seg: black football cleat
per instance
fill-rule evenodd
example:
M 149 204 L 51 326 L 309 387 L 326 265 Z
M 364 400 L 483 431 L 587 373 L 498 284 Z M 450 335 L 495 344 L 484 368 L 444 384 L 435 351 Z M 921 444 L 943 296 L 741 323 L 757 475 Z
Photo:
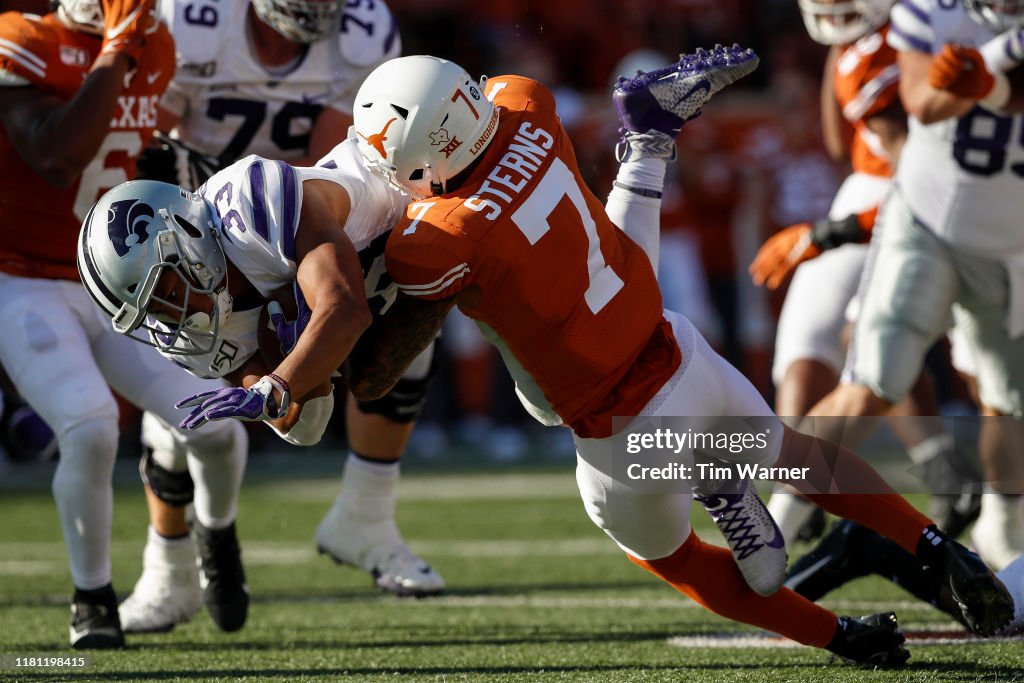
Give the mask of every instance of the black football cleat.
M 99 589 L 87 591 L 76 589 L 71 605 L 70 644 L 74 649 L 108 649 L 121 648 L 125 646 L 124 634 L 120 623 L 116 596 L 110 584 Z
M 939 573 L 942 586 L 949 589 L 950 595 L 962 614 L 960 621 L 973 633 L 983 637 L 995 635 L 1009 624 L 1014 615 L 1014 601 L 1004 584 L 996 577 L 978 555 L 953 539 L 945 537 L 937 547 L 939 553 L 933 569 Z M 933 530 L 932 535 L 938 535 Z
M 879 667 L 892 668 L 904 666 L 910 655 L 904 646 L 905 638 L 898 625 L 896 616 L 892 611 L 858 618 L 841 616 L 836 633 L 825 649 L 852 663 Z
M 830 532 L 807 554 L 798 559 L 789 571 L 785 586 L 811 601 L 815 601 L 848 582 L 871 573 L 869 553 L 864 552 L 865 541 L 869 541 L 874 532 L 846 519 L 835 522 Z
M 249 593 L 241 560 L 240 551 L 234 523 L 223 529 L 216 530 L 207 528 L 196 521 L 194 528 L 200 563 L 200 583 L 203 589 L 203 601 L 212 620 L 222 631 L 233 632 L 242 628 L 246 622 L 249 603 Z

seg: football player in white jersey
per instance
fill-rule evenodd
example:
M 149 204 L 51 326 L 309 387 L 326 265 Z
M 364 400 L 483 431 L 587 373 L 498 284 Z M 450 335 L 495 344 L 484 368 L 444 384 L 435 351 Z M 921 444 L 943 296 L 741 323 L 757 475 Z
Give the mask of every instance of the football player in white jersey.
M 910 117 L 908 138 L 901 153 L 895 188 L 879 217 L 880 237 L 874 243 L 861 287 L 862 306 L 841 386 L 812 409 L 811 416 L 882 415 L 905 396 L 921 367 L 926 349 L 947 330 L 952 311 L 974 355 L 983 416 L 1024 415 L 1024 368 L 1023 307 L 1012 304 L 1020 294 L 1024 236 L 1018 217 L 1024 206 L 1019 187 L 1024 150 L 1020 143 L 1024 116 L 1006 113 L 1023 111 L 1024 100 L 1000 71 L 1016 67 L 1020 41 L 1014 32 L 998 35 L 1024 20 L 1017 3 L 1000 0 L 903 0 L 893 8 L 888 42 L 899 51 L 900 96 Z M 973 536 L 984 558 L 998 570 L 1024 549 L 1024 523 L 1021 519 L 1020 476 L 1006 440 L 1016 431 L 1007 420 L 986 420 L 980 446 L 991 495 L 986 495 Z M 829 427 L 818 420 L 817 433 Z
M 52 482 L 75 588 L 69 642 L 76 648 L 123 647 L 125 638 L 118 617 L 109 550 L 113 504 L 111 480 L 118 440 L 118 408 L 111 387 L 133 404 L 173 421 L 173 397 L 185 387 L 212 387 L 166 364 L 151 350 L 125 343 L 96 312 L 78 278 L 74 254 L 79 224 L 101 191 L 135 175 L 135 158 L 155 127 L 155 106 L 173 68 L 173 42 L 168 32 L 154 19 L 152 2 L 68 0 L 43 17 L 13 12 L 0 15 L 0 163 L 5 180 L 0 185 L 0 284 L 0 317 L 9 333 L 0 338 L 0 359 L 19 393 L 36 408 L 58 437 L 61 457 Z M 244 621 L 248 603 L 234 526 L 237 498 L 247 451 L 245 430 L 214 428 L 202 433 L 175 432 L 172 437 L 185 457 L 196 464 L 196 480 L 204 485 L 194 503 L 208 585 L 204 596 L 219 627 L 231 631 Z M 106 227 L 124 250 L 129 225 L 123 213 Z
M 360 83 L 376 65 L 400 53 L 401 43 L 396 23 L 386 4 L 377 0 L 350 2 L 335 0 L 203 0 L 196 2 L 163 1 L 161 12 L 175 38 L 178 60 L 176 73 L 162 101 L 158 128 L 195 149 L 228 164 L 250 153 L 298 165 L 312 164 L 342 140 L 350 124 L 353 97 Z
M 828 0 L 800 0 L 799 4 L 809 35 L 817 42 L 831 47 L 822 82 L 822 121 L 826 146 L 837 161 L 849 163 L 852 171 L 836 195 L 827 218 L 786 228 L 769 238 L 749 268 L 755 282 L 776 289 L 793 273 L 779 320 L 772 373 L 776 389 L 776 412 L 786 416 L 802 416 L 838 384 L 846 351 L 844 340 L 848 322 L 857 309 L 855 298 L 877 210 L 889 190 L 899 152 L 907 134 L 907 117 L 898 97 L 899 74 L 896 51 L 886 44 L 890 9 L 896 0 L 868 0 L 838 4 Z M 957 467 L 953 438 L 936 418 L 903 419 L 902 415 L 934 415 L 937 409 L 932 385 L 923 374 L 891 424 L 933 493 L 929 513 L 942 529 L 956 538 L 977 515 L 978 496 L 961 495 L 953 474 Z M 773 495 L 768 505 L 790 547 L 804 527 L 821 510 L 795 495 Z
M 251 153 L 300 165 L 312 164 L 342 140 L 351 122 L 351 104 L 358 85 L 377 64 L 400 53 L 401 41 L 394 18 L 384 2 L 341 2 L 337 0 L 244 0 L 191 2 L 164 0 L 160 9 L 176 40 L 177 72 L 161 102 L 158 127 L 170 135 L 142 156 L 140 176 L 196 188 L 217 168 Z M 444 589 L 443 577 L 409 551 L 394 524 L 394 506 L 400 459 L 424 400 L 432 364 L 431 348 L 403 380 L 405 385 L 379 402 L 359 403 L 350 398 L 344 410 L 350 449 L 340 494 L 316 531 L 318 549 L 336 560 L 370 571 L 380 588 L 402 595 L 428 595 Z M 163 630 L 189 618 L 198 607 L 197 588 L 189 574 L 174 568 L 187 566 L 189 545 L 183 509 L 150 495 L 152 538 L 164 534 L 178 538 L 176 553 L 157 555 L 147 550 L 145 568 L 133 594 L 121 605 L 121 617 L 127 631 Z M 153 421 L 144 419 L 144 437 Z

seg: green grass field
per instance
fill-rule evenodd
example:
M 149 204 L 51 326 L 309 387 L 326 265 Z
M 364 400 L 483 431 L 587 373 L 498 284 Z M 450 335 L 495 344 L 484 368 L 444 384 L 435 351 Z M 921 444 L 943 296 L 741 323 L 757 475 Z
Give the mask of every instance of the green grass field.
M 503 471 L 462 475 L 405 474 L 398 517 L 407 539 L 444 574 L 451 588 L 444 597 L 406 601 L 381 595 L 364 574 L 317 556 L 311 539 L 317 522 L 337 491 L 334 475 L 283 479 L 275 469 L 261 476 L 256 462 L 242 495 L 239 528 L 253 602 L 247 626 L 236 634 L 220 634 L 204 613 L 168 634 L 133 636 L 124 651 L 94 653 L 87 671 L 1 668 L 0 680 L 39 681 L 579 681 L 976 681 L 1024 681 L 1024 649 L 1019 641 L 913 644 L 909 667 L 901 672 L 872 671 L 830 661 L 825 652 L 803 647 L 785 647 L 761 637 L 728 642 L 728 634 L 759 635 L 754 631 L 707 613 L 633 565 L 589 522 L 577 498 L 571 466 L 531 473 Z M 38 476 L 34 486 L 0 487 L 0 656 L 72 655 L 67 643 L 69 580 L 56 512 L 48 491 Z M 113 550 L 115 587 L 126 596 L 139 572 L 146 522 L 143 496 L 130 475 L 131 463 L 119 463 Z M 827 604 L 842 613 L 865 614 L 894 608 L 908 631 L 955 628 L 949 619 L 878 580 L 865 579 L 838 592 Z M 719 538 L 702 511 L 693 515 L 705 539 Z

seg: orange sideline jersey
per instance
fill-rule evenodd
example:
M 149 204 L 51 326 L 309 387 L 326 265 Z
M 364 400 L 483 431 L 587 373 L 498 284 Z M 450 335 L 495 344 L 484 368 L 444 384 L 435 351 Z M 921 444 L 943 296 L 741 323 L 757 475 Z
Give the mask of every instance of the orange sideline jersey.
M 898 101 L 898 85 L 899 75 L 896 51 L 886 43 L 885 35 L 888 29 L 884 28 L 880 31 L 867 35 L 844 49 L 835 62 L 834 89 L 844 117 L 852 125 L 854 132 L 850 151 L 852 171 L 878 176 L 892 177 L 893 169 L 888 156 L 877 135 L 867 127 L 865 120 L 883 111 Z
M 49 183 L 27 164 L 12 145 L 5 128 L 0 126 L 0 238 L 0 271 L 22 276 L 78 280 L 75 252 L 80 225 L 92 204 L 107 190 L 135 176 L 135 159 L 155 130 L 158 101 L 175 69 L 173 40 L 164 25 L 147 38 L 147 47 L 136 70 L 121 95 L 107 136 L 94 159 L 70 187 L 58 187 Z M 11 12 L 0 15 L 0 69 L 28 81 L 28 86 L 64 101 L 70 100 L 81 85 L 101 47 L 101 37 L 68 29 L 52 13 L 42 18 Z M 15 84 L 0 87 L 23 87 Z
M 679 366 L 682 357 L 664 315 L 657 282 L 646 254 L 607 218 L 603 205 L 587 188 L 579 174 L 572 146 L 556 115 L 553 94 L 537 82 L 512 75 L 489 79 L 485 90 L 499 109 L 499 128 L 477 166 L 456 193 L 412 203 L 389 240 L 385 257 L 389 274 L 404 293 L 431 299 L 447 298 L 471 286 L 481 294 L 479 306 L 462 309 L 465 314 L 491 327 L 538 385 L 553 410 L 580 436 L 594 438 L 612 435 L 612 416 L 635 416 Z

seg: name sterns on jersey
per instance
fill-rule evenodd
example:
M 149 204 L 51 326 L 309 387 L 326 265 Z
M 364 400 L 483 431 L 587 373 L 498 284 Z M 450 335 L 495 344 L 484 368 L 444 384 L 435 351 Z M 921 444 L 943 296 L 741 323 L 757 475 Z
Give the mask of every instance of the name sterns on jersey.
M 485 212 L 484 217 L 493 221 L 499 217 L 504 207 L 511 203 L 515 197 L 505 190 L 518 194 L 525 187 L 539 168 L 554 143 L 554 137 L 545 130 L 529 122 L 523 122 L 498 164 L 492 169 L 478 191 L 464 201 L 464 206 L 476 212 Z

